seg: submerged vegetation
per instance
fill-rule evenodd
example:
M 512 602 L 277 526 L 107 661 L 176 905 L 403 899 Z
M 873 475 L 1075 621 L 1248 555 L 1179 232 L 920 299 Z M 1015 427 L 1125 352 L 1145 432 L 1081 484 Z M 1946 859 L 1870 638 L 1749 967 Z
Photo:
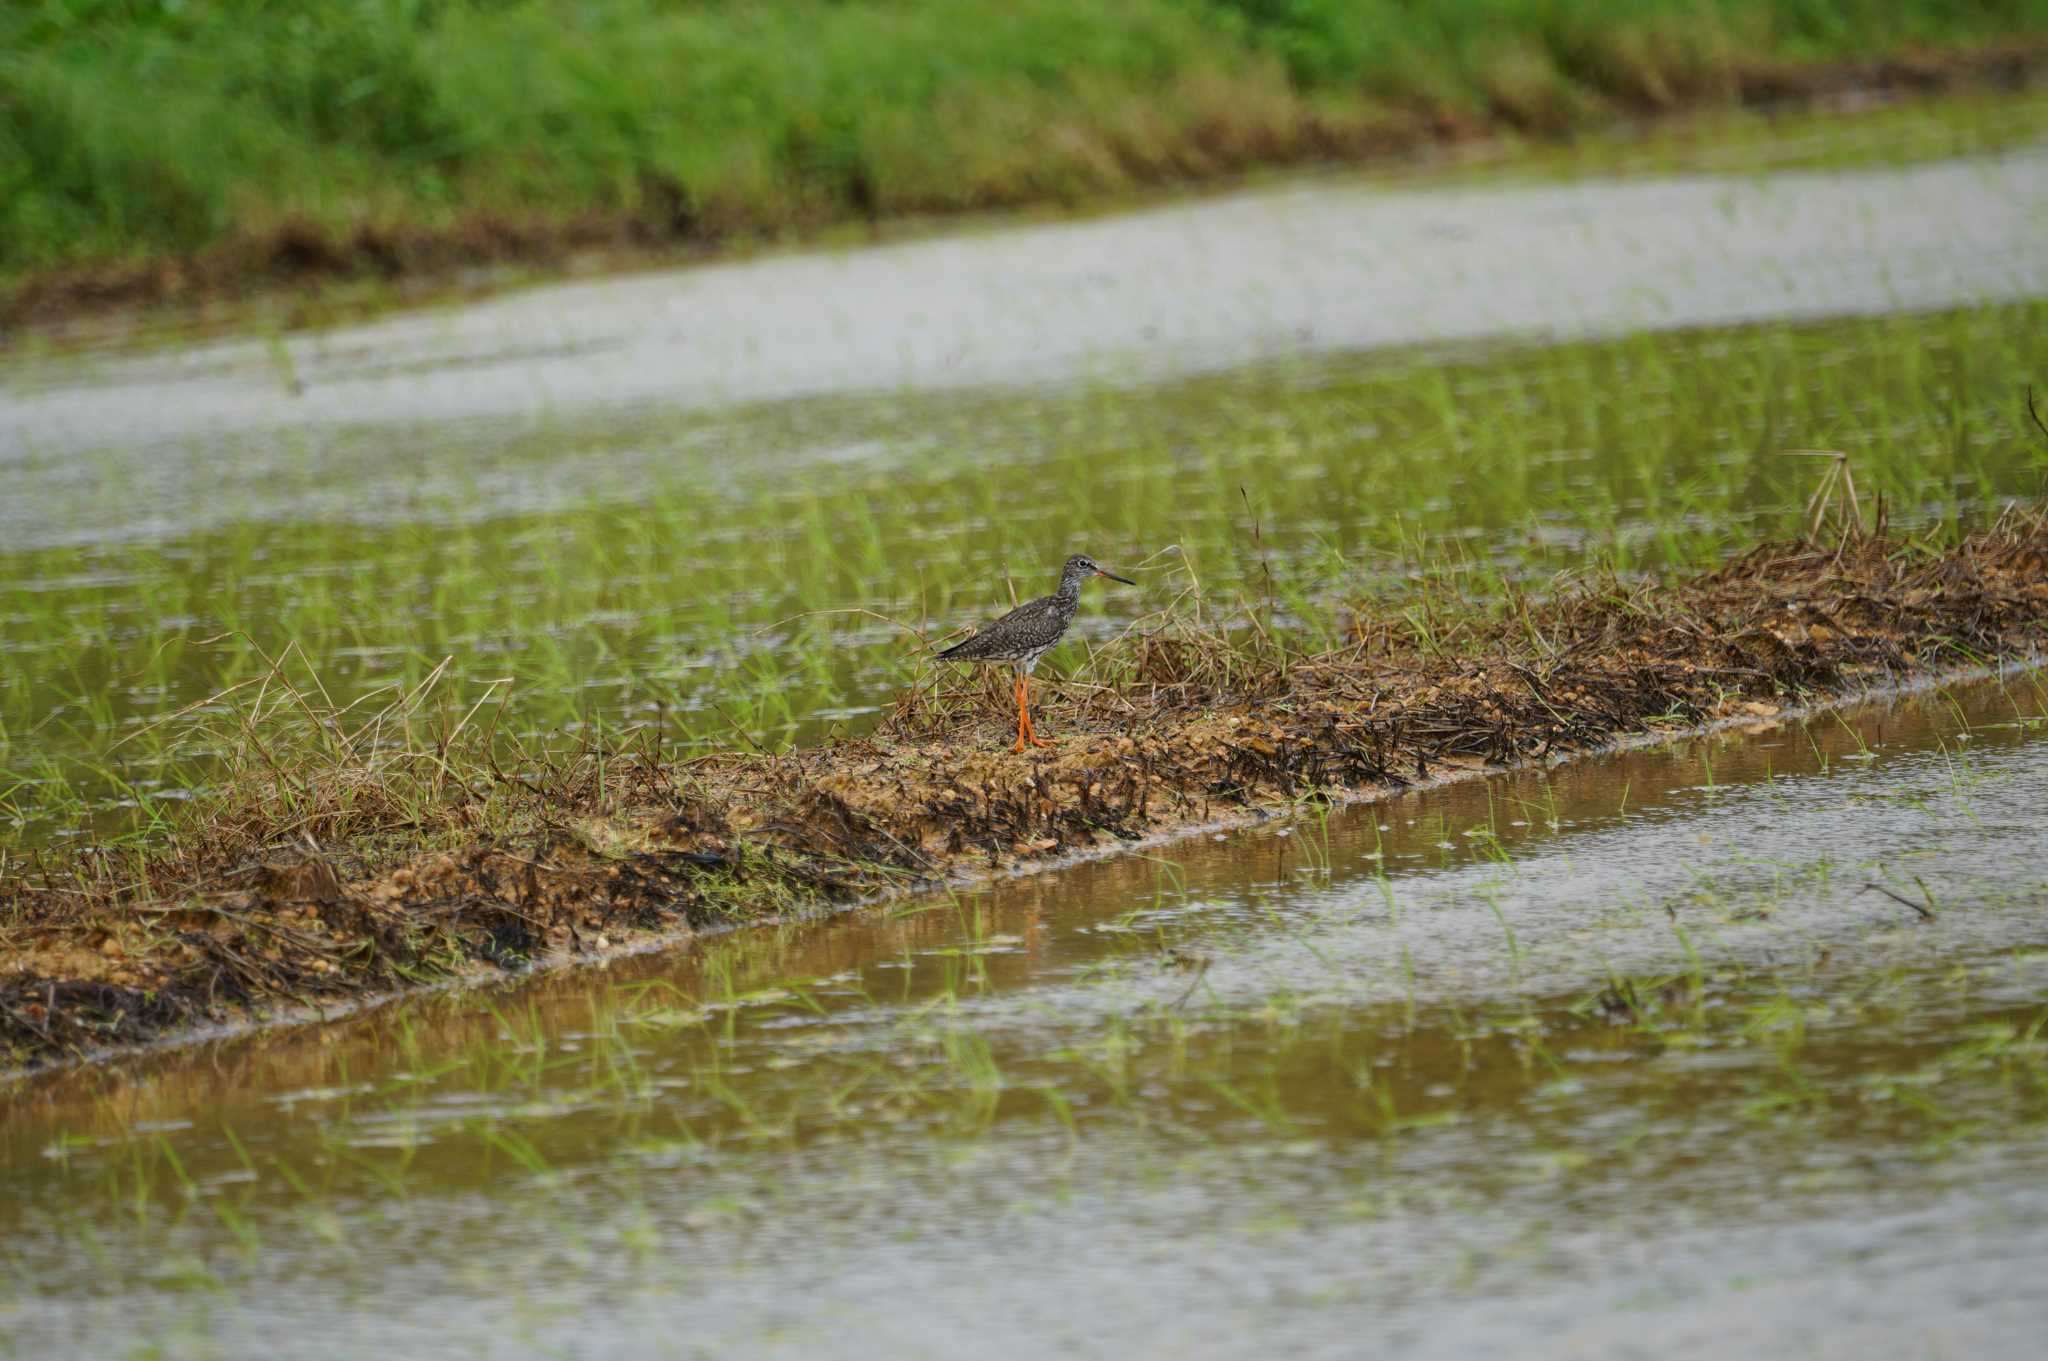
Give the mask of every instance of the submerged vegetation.
M 1560 132 L 1628 113 L 1779 97 L 1857 84 L 1935 85 L 1956 76 L 2024 80 L 2048 37 L 2044 0 L 1464 0 L 1459 4 L 1309 0 L 980 0 L 966 5 L 893 0 L 574 4 L 561 0 L 359 0 L 338 4 L 244 0 L 40 0 L 0 8 L 0 269 L 18 314 L 325 274 L 389 275 L 622 244 L 701 243 L 888 216 L 1084 198 L 1135 186 L 1308 158 L 1354 157 L 1497 127 Z
M 1733 544 L 1801 533 L 1800 508 L 1819 468 L 1783 448 L 1842 449 L 1865 497 L 1883 495 L 1900 530 L 1947 534 L 1989 522 L 2004 501 L 2041 496 L 2048 445 L 2024 423 L 2024 386 L 2048 372 L 2048 304 L 2026 303 L 1935 314 L 1282 364 L 1161 387 L 828 400 L 714 415 L 645 415 L 419 431 L 294 429 L 106 452 L 28 451 L 0 514 L 0 845 L 143 839 L 218 780 L 220 734 L 162 718 L 240 684 L 246 698 L 283 656 L 298 684 L 367 714 L 416 689 L 434 722 L 470 721 L 526 748 L 655 742 L 671 757 L 756 745 L 773 750 L 864 734 L 923 667 L 921 644 L 1050 588 L 1055 565 L 1071 551 L 1091 551 L 1145 587 L 1085 602 L 1074 633 L 1046 668 L 1076 675 L 1122 623 L 1198 585 L 1213 610 L 1259 601 L 1267 622 L 1321 649 L 1339 644 L 1335 609 L 1368 596 L 1399 612 L 1448 585 L 1475 602 L 1542 590 L 1558 572 L 1591 566 L 1628 576 L 1705 571 Z
M 1479 1300 L 1539 1272 L 1546 1312 L 1594 1233 L 1637 1287 L 1644 1214 L 1695 1237 L 1733 1229 L 1729 1274 L 1749 1298 L 1758 1224 L 1846 1213 L 1878 1198 L 1912 1253 L 1916 1309 L 1944 1299 L 1923 1253 L 1931 1224 L 2033 1237 L 2028 1216 L 1986 1212 L 2038 1183 L 2048 1077 L 2039 952 L 1993 943 L 2034 938 L 2039 864 L 1997 854 L 2039 780 L 2038 673 L 1796 723 L 1436 790 L 1377 807 L 1128 856 L 838 920 L 730 934 L 696 949 L 492 990 L 424 996 L 372 1016 L 13 1084 L 0 1149 L 12 1193 L 0 1206 L 0 1298 L 14 1342 L 106 1355 L 188 1338 L 191 1351 L 263 1350 L 280 1291 L 328 1337 L 351 1337 L 365 1299 L 442 1347 L 592 1346 L 593 1316 L 568 1301 L 630 1289 L 626 1329 L 665 1309 L 694 1340 L 755 1337 L 750 1295 L 840 1259 L 943 1245 L 958 1271 L 920 1297 L 979 1298 L 994 1263 L 1049 1242 L 1092 1243 L 1135 1221 L 1185 1266 L 1257 1246 L 1262 1264 L 1307 1278 L 1332 1261 L 1396 1294 L 1422 1283 Z M 1928 928 L 1858 888 L 1887 869 L 1924 871 L 1968 924 Z M 1167 1268 L 1147 1290 L 1215 1292 L 1218 1275 Z M 1882 1240 L 1866 1218 L 1844 1271 L 1861 1280 Z M 1955 1264 L 1963 1309 L 1983 1298 L 1982 1261 Z M 1511 892 L 1512 954 L 1480 900 Z M 1880 818 L 1842 818 L 1843 800 L 1882 803 Z M 1349 1253 L 1300 1224 L 1356 1232 Z
M 0 1039 L 18 1063 L 130 1040 L 281 1003 L 331 1000 L 486 967 L 511 968 L 781 910 L 999 872 L 1274 806 L 1369 795 L 1470 771 L 1590 750 L 1631 734 L 1758 716 L 1953 667 L 2033 654 L 2048 634 L 2048 515 L 2012 507 L 1992 527 L 1948 543 L 1903 540 L 1817 505 L 1809 538 L 1757 548 L 1707 575 L 1657 587 L 1597 579 L 1476 613 L 1421 603 L 1399 616 L 1361 607 L 1335 616 L 1328 646 L 1290 643 L 1255 606 L 1242 628 L 1224 631 L 1191 607 L 1136 631 L 1085 686 L 1049 687 L 1042 707 L 1065 741 L 1050 753 L 1009 754 L 999 682 L 964 691 L 918 687 L 871 738 L 778 754 L 733 752 L 676 761 L 658 747 L 520 753 L 511 763 L 476 706 L 435 719 L 422 686 L 375 713 L 331 705 L 279 658 L 248 694 L 218 705 L 237 764 L 220 791 L 186 811 L 157 845 L 12 862 L 0 878 L 9 972 L 0 981 Z

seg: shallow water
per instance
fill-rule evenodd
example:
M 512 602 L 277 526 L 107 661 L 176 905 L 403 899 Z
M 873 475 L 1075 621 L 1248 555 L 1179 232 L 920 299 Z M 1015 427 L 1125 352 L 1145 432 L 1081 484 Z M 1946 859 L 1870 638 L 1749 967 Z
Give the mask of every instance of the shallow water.
M 1103 218 L 536 288 L 475 305 L 403 315 L 312 336 L 212 344 L 164 357 L 22 370 L 9 382 L 17 438 L 45 451 L 315 426 L 562 418 L 585 408 L 713 407 L 821 394 L 1162 378 L 1275 358 L 1512 335 L 1552 338 L 1909 311 L 2039 296 L 2048 290 L 2048 149 L 2035 144 L 1994 157 L 1888 168 L 1525 185 L 1404 188 L 1332 177 Z
M 2048 878 L 2035 835 L 2048 772 L 2048 691 L 2024 675 L 1847 714 L 1467 784 L 1177 845 L 963 896 L 729 936 L 694 954 L 417 1002 L 380 1017 L 30 1082 L 10 1093 L 0 1170 L 15 1195 L 0 1211 L 0 1335 L 17 1355 L 491 1356 L 1240 1355 L 1248 1338 L 1287 1353 L 1419 1355 L 2031 1355 L 2048 1309 L 2037 1265 L 2048 1248 Z
M 28 494 L 0 497 L 0 844 L 122 832 L 210 779 L 210 735 L 163 719 L 256 675 L 296 645 L 290 674 L 344 705 L 448 667 L 429 707 L 453 721 L 488 697 L 484 719 L 531 742 L 592 727 L 661 726 L 665 745 L 808 742 L 863 729 L 931 668 L 919 645 L 1049 587 L 1053 563 L 1081 549 L 1142 584 L 1090 590 L 1075 636 L 1043 674 L 1086 677 L 1089 651 L 1200 587 L 1215 615 L 1235 617 L 1241 600 L 1271 600 L 1281 619 L 1363 596 L 1398 611 L 1424 574 L 1495 595 L 1506 581 L 1541 590 L 1560 568 L 1682 569 L 1717 559 L 1731 543 L 1796 530 L 1818 466 L 1782 448 L 1848 450 L 1865 502 L 1881 494 L 1902 527 L 1988 518 L 2003 498 L 2039 492 L 2040 452 L 2020 423 L 2023 387 L 2048 370 L 2048 305 L 2038 302 L 1925 316 L 1657 335 L 1546 348 L 1350 357 L 1272 365 L 1161 387 L 789 403 L 730 413 L 619 413 L 561 425 L 320 428 L 32 457 L 9 475 Z

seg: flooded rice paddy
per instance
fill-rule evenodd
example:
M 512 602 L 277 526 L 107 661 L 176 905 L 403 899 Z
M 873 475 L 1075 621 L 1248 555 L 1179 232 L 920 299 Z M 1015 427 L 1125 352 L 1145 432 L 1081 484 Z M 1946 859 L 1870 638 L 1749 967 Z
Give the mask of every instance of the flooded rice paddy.
M 527 739 L 658 724 L 668 746 L 805 743 L 863 730 L 929 666 L 918 644 L 1043 590 L 1066 553 L 1082 549 L 1142 584 L 1088 599 L 1076 634 L 1046 674 L 1077 674 L 1090 648 L 1197 585 L 1218 612 L 1256 598 L 1312 629 L 1332 602 L 1369 594 L 1399 609 L 1424 575 L 1485 597 L 1511 583 L 1541 589 L 1559 569 L 1703 567 L 1736 540 L 1795 531 L 1817 465 L 1782 448 L 1844 449 L 1865 495 L 1884 494 L 1896 523 L 1914 527 L 1977 515 L 2041 488 L 2042 454 L 2021 426 L 2024 385 L 2048 371 L 2048 304 L 2023 302 L 1923 315 L 1285 362 L 1156 387 L 844 397 L 720 412 L 648 412 L 512 426 L 325 426 L 79 451 L 14 447 L 0 520 L 0 844 L 31 845 L 140 827 L 208 780 L 208 740 L 162 718 L 256 675 L 294 644 L 293 677 L 344 703 L 449 666 L 438 694 L 456 716 L 486 697 L 499 730 Z
M 2048 690 L 2022 675 L 1839 715 L 1530 772 L 1228 834 L 957 897 L 724 936 L 694 954 L 417 1002 L 341 1024 L 39 1080 L 13 1093 L 0 1151 L 11 1196 L 0 1211 L 0 1331 L 13 1355 L 521 1356 L 1240 1355 L 1245 1338 L 1298 1355 L 1628 1355 L 2028 1355 L 2048 1308 L 2037 1266 L 2048 1249 L 2048 865 L 2039 857 L 2038 806 L 2048 779 Z
M 922 666 L 910 630 L 945 631 L 1044 588 L 1051 566 L 1080 547 L 1150 587 L 1083 617 L 1093 641 L 1198 583 L 1220 603 L 1252 591 L 1311 607 L 1335 580 L 1394 596 L 1424 563 L 1447 562 L 1483 590 L 1594 562 L 1625 567 L 1704 563 L 1732 538 L 1791 529 L 1814 469 L 1780 448 L 1843 448 L 1906 524 L 1951 518 L 2040 488 L 2040 455 L 2016 436 L 2022 387 L 2048 370 L 2048 154 L 2035 144 L 1985 158 L 1897 168 L 1426 189 L 1315 181 L 1121 217 L 553 287 L 304 335 L 216 342 L 148 354 L 16 358 L 0 373 L 0 845 L 127 832 L 208 781 L 207 742 L 157 720 L 248 678 L 293 643 L 337 703 L 421 678 L 452 657 L 443 693 L 456 712 L 489 694 L 504 730 L 526 736 L 658 722 L 673 743 L 810 742 L 865 727 Z
M 2048 868 L 2038 823 L 2048 764 L 2042 683 L 2020 671 L 1999 681 L 1220 834 L 979 892 L 720 936 L 693 953 L 413 1000 L 371 1015 L 15 1083 L 0 1110 L 0 1356 L 1243 1355 L 1245 1338 L 1301 1355 L 2028 1355 L 2047 1324 Z M 1570 569 L 1704 566 L 1739 541 L 1795 529 L 1814 469 L 1784 448 L 1841 448 L 1899 525 L 1936 528 L 2039 493 L 2048 455 L 2022 428 L 2019 394 L 2048 377 L 2048 160 L 2037 150 L 1919 170 L 1396 194 L 1317 184 L 1123 220 L 546 290 L 334 332 L 147 356 L 35 359 L 0 377 L 0 846 L 129 833 L 206 785 L 209 750 L 166 716 L 253 675 L 287 646 L 338 703 L 448 667 L 450 704 L 492 696 L 505 731 L 533 740 L 657 723 L 677 747 L 815 741 L 864 728 L 924 666 L 913 644 L 1038 589 L 1065 552 L 1084 548 L 1144 585 L 1090 601 L 1058 673 L 1193 586 L 1219 613 L 1252 596 L 1311 637 L 1334 599 L 1368 593 L 1397 608 L 1428 581 L 1482 600 Z

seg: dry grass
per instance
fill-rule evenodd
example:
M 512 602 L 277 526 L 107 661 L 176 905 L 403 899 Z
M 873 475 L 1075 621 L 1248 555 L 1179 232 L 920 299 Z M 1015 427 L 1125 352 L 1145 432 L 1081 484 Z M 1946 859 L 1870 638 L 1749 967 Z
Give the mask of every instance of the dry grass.
M 1778 710 L 1968 663 L 2034 652 L 2048 635 L 2048 517 L 2018 508 L 1946 550 L 1910 543 L 1820 504 L 1813 538 L 1758 547 L 1710 574 L 1671 585 L 1563 582 L 1547 600 L 1514 599 L 1503 610 L 1356 611 L 1341 646 L 1309 655 L 1272 636 L 1255 608 L 1226 632 L 1191 599 L 1103 652 L 1094 682 L 1040 685 L 1040 714 L 1059 747 L 1013 756 L 1001 678 L 917 687 L 872 737 L 778 755 L 734 753 L 671 761 L 651 736 L 632 749 L 521 749 L 493 733 L 489 708 L 436 709 L 433 679 L 374 708 L 336 711 L 284 656 L 226 706 L 238 763 L 225 787 L 153 849 L 17 861 L 0 876 L 0 1041 L 12 1061 L 31 1063 L 295 1002 L 338 999 L 464 973 L 490 973 L 796 908 L 999 872 L 1298 800 L 1370 796 L 1449 774 L 1599 747 L 1626 735 Z

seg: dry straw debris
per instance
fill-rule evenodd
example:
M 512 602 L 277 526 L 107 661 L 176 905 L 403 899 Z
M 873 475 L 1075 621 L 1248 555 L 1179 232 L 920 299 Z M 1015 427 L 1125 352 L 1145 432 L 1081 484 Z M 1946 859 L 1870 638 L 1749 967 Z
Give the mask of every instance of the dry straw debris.
M 1234 639 L 1175 623 L 1131 636 L 1113 684 L 1044 686 L 1046 727 L 1064 739 L 1055 749 L 1012 755 L 1000 690 L 910 694 L 871 737 L 798 751 L 668 759 L 658 747 L 510 755 L 473 710 L 449 730 L 420 726 L 416 703 L 355 720 L 279 683 L 243 710 L 245 759 L 236 776 L 168 843 L 140 857 L 89 853 L 9 866 L 0 885 L 0 1046 L 11 1064 L 31 1064 L 296 1005 L 338 1001 L 463 974 L 489 975 L 743 920 L 996 873 L 1296 801 L 1374 796 L 1449 774 L 1592 750 L 1624 736 L 1776 711 L 1969 664 L 2033 654 L 2048 635 L 2048 516 L 2022 508 L 1942 550 L 1886 532 L 1856 524 L 1750 550 L 1711 573 L 1673 584 L 1569 583 L 1549 598 L 1428 623 L 1357 610 L 1341 648 L 1303 656 L 1254 628 Z

